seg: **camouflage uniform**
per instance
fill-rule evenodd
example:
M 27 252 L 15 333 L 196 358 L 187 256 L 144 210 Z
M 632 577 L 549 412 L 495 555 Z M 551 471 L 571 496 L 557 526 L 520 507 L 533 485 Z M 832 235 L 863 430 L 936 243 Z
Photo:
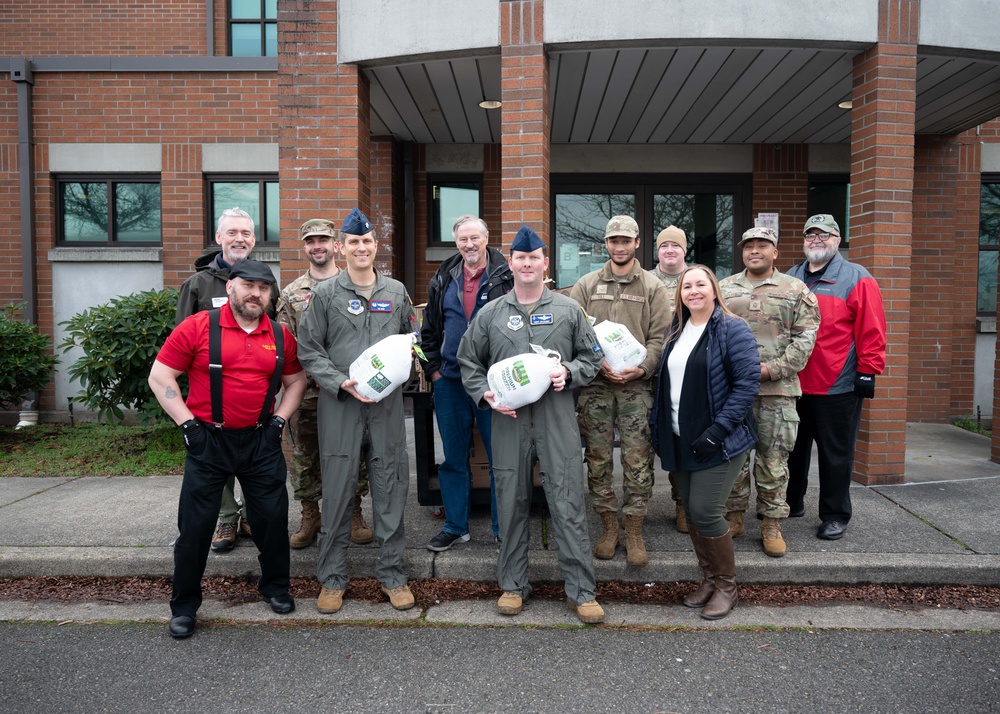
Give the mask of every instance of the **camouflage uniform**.
M 669 309 L 668 318 L 668 326 L 673 318 L 675 307 L 677 286 L 680 278 L 680 273 L 673 275 L 663 274 L 658 265 L 649 272 L 660 280 L 665 287 L 667 292 Z M 681 505 L 681 500 L 680 495 L 677 489 L 675 477 L 673 472 L 668 472 L 668 478 L 671 489 L 671 498 L 676 504 Z
M 609 260 L 602 268 L 584 276 L 573 286 L 570 294 L 596 323 L 608 320 L 625 325 L 636 340 L 645 345 L 648 354 L 641 366 L 645 372 L 643 377 L 624 384 L 611 383 L 599 374 L 591 385 L 583 388 L 578 403 L 578 422 L 584 442 L 591 500 L 597 512 L 618 512 L 618 504 L 613 487 L 614 428 L 617 421 L 623 469 L 623 495 L 622 514 L 632 516 L 646 516 L 648 502 L 652 494 L 654 457 L 649 425 L 649 415 L 653 401 L 651 377 L 656 373 L 663 339 L 670 317 L 666 292 L 661 285 L 635 262 L 632 273 L 623 281 L 615 280 Z
M 785 518 L 790 512 L 785 499 L 788 483 L 788 456 L 795 443 L 799 419 L 796 409 L 796 398 L 801 395 L 798 373 L 805 365 L 813 349 L 820 322 L 818 300 L 800 280 L 774 270 L 772 276 L 762 281 L 750 281 L 745 270 L 720 282 L 722 299 L 733 312 L 747 320 L 756 339 L 762 362 L 769 370 L 771 380 L 762 383 L 753 407 L 759 429 L 753 470 L 757 493 L 757 514 L 762 517 Z M 749 459 L 744 465 L 726 505 L 727 511 L 746 511 L 750 501 Z
M 322 492 L 317 423 L 317 410 L 319 389 L 312 377 L 307 375 L 307 387 L 300 406 L 290 420 L 287 433 L 292 449 L 292 457 L 289 464 L 289 472 L 295 500 L 317 502 L 321 499 Z M 293 335 L 297 337 L 300 318 L 307 307 L 314 287 L 319 282 L 308 271 L 283 289 L 277 304 L 277 320 L 289 328 Z M 357 495 L 362 497 L 368 493 L 368 479 L 366 466 L 363 460 L 360 465 Z

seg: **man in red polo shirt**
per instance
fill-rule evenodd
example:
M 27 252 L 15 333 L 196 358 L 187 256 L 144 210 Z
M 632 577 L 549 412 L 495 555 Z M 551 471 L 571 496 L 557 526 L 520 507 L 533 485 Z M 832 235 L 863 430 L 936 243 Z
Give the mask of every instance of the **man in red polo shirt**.
M 210 373 L 210 321 L 215 311 L 202 311 L 187 318 L 169 335 L 150 372 L 149 385 L 163 409 L 182 428 L 187 452 L 178 513 L 179 536 L 175 543 L 170 635 L 178 639 L 192 635 L 196 627 L 196 613 L 202 601 L 201 584 L 225 481 L 232 474 L 237 474 L 246 499 L 254 542 L 260 552 L 261 576 L 257 589 L 275 613 L 284 614 L 295 610 L 289 591 L 288 497 L 285 485 L 286 467 L 282 451 L 282 432 L 286 421 L 299 406 L 307 380 L 297 357 L 297 345 L 289 330 L 282 326 L 283 358 L 279 380 L 285 392 L 276 411 L 271 383 L 278 364 L 276 336 L 266 313 L 275 279 L 269 267 L 250 258 L 233 264 L 226 287 L 229 302 L 218 310 L 221 351 L 221 404 L 213 404 Z M 186 371 L 191 385 L 186 403 L 181 397 L 177 378 Z

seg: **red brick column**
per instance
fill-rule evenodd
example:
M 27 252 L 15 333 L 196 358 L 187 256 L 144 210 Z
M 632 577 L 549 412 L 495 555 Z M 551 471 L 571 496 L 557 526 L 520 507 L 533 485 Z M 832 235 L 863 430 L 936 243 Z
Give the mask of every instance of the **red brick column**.
M 373 140 L 370 145 L 371 161 L 371 211 L 368 215 L 376 228 L 379 245 L 377 259 L 377 269 L 402 280 L 405 254 L 402 207 L 402 197 L 398 177 L 402 170 L 395 141 L 390 137 L 381 137 Z
M 205 247 L 206 223 L 201 144 L 196 143 L 186 144 L 164 144 L 162 149 L 161 191 L 162 217 L 162 231 L 164 286 L 178 288 L 194 271 L 194 263 Z M 214 236 L 214 225 L 210 231 Z
M 779 253 L 778 266 L 783 272 L 803 260 L 801 229 L 807 219 L 808 183 L 808 145 L 790 145 L 756 144 L 753 153 L 753 196 L 752 213 L 754 218 L 760 213 L 779 213 Z
M 879 0 L 879 43 L 855 57 L 853 86 L 850 250 L 852 260 L 866 266 L 878 280 L 883 296 L 888 326 L 887 369 L 877 380 L 877 398 L 866 403 L 856 454 L 854 479 L 866 485 L 900 483 L 904 479 L 907 399 L 909 371 L 910 283 L 914 150 L 914 123 L 916 88 L 916 44 L 918 36 L 919 0 Z
M 312 217 L 325 217 L 339 225 L 346 212 L 355 207 L 370 215 L 370 119 L 369 82 L 356 66 L 337 64 L 338 3 L 334 0 L 320 3 L 309 0 L 291 0 L 280 4 L 278 15 L 279 58 L 278 63 L 280 123 L 279 138 L 279 177 L 281 196 L 281 265 L 283 274 L 292 276 L 305 271 L 307 264 L 301 253 L 298 230 L 302 222 Z
M 549 201 L 550 139 L 549 82 L 549 63 L 543 45 L 543 0 L 503 0 L 500 4 L 501 73 L 502 88 L 501 155 L 502 235 L 494 234 L 497 244 L 508 245 L 522 224 L 527 224 L 551 246 Z
M 955 180 L 954 273 L 951 294 L 953 306 L 952 320 L 957 330 L 951 334 L 952 352 L 951 366 L 953 377 L 950 417 L 975 414 L 975 386 L 976 318 L 977 308 L 976 299 L 967 292 L 967 286 L 975 284 L 978 273 L 979 218 L 981 183 L 981 145 L 973 130 L 957 137 L 958 162 Z

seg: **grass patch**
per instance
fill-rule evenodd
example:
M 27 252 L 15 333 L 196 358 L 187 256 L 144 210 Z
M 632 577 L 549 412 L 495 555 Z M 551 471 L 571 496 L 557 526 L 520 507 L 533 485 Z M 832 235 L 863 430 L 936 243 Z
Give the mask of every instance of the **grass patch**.
M 953 418 L 952 423 L 962 429 L 986 436 L 992 436 L 991 430 L 984 428 L 979 420 L 972 416 L 961 417 Z
M 11 427 L 0 427 L 0 476 L 57 476 L 61 477 L 178 474 L 183 472 L 185 450 L 179 428 L 166 422 L 151 426 L 100 424 L 82 424 L 75 426 L 47 424 L 16 430 Z

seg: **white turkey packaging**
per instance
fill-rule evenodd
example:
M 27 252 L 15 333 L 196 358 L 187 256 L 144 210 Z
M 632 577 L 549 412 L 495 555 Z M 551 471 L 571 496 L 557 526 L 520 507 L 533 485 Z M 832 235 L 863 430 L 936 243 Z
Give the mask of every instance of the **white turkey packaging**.
M 412 363 L 411 349 L 415 342 L 415 336 L 411 334 L 397 334 L 385 338 L 365 350 L 351 365 L 349 369 L 350 379 L 357 381 L 356 388 L 361 395 L 374 401 L 379 402 L 405 383 L 410 376 Z
M 487 378 L 496 404 L 511 409 L 515 409 L 536 402 L 551 385 L 551 373 L 562 360 L 558 352 L 545 349 L 536 345 L 530 345 L 534 352 L 516 355 L 493 364 L 488 371 Z
M 627 368 L 639 366 L 645 360 L 647 353 L 645 346 L 636 340 L 625 325 L 609 321 L 604 321 L 595 325 L 593 329 L 604 352 L 605 359 L 613 370 L 618 373 Z

